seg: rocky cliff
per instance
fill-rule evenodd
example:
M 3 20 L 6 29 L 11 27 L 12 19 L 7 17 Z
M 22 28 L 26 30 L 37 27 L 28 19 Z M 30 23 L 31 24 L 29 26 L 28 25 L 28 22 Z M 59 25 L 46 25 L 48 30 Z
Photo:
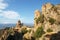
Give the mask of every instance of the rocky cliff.
M 48 3 L 46 5 L 45 3 L 42 7 L 42 11 L 40 12 L 39 10 L 35 12 L 35 16 L 36 15 L 34 19 L 35 19 L 34 22 L 34 23 L 36 26 L 34 27 L 38 27 L 42 25 L 45 27 L 43 27 L 45 32 L 46 32 L 48 28 L 49 28 L 56 32 L 60 31 L 59 29 L 60 27 L 60 5 L 55 5 Z
M 42 26 L 43 29 L 45 33 L 45 34 L 41 36 L 44 37 L 44 35 L 48 35 L 46 34 L 51 35 L 60 31 L 60 5 L 59 4 L 55 5 L 54 5 L 50 3 L 47 3 L 42 6 L 42 11 L 36 10 L 38 11 L 35 11 L 34 26 L 34 30 L 36 33 L 36 30 Z M 50 36 L 49 38 L 47 36 L 48 39 L 45 40 L 49 40 Z M 42 38 L 39 39 L 42 40 Z M 41 31 L 41 33 L 42 33 L 42 32 Z

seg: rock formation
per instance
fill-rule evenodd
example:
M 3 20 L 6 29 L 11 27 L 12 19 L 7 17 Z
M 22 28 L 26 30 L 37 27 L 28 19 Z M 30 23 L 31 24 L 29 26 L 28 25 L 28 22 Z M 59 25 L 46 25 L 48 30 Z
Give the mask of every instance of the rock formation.
M 16 31 L 20 31 L 20 29 L 22 26 L 22 24 L 20 20 L 18 20 L 18 21 L 15 28 L 13 29 Z
M 41 25 L 43 25 L 43 28 L 46 33 L 50 33 L 49 31 L 53 32 L 53 33 L 56 33 L 60 31 L 60 4 L 57 5 L 54 5 L 50 3 L 45 4 L 42 6 L 42 10 L 41 13 L 37 15 L 37 13 L 35 15 L 37 15 L 37 18 L 35 17 L 35 20 L 34 21 L 35 21 L 34 24 L 36 24 L 34 25 L 35 27 L 34 29 L 37 29 L 38 27 L 41 27 Z M 36 26 L 35 25 L 36 25 Z M 47 35 L 48 35 L 48 34 Z M 48 38 L 49 39 L 49 38 Z
M 38 20 L 38 24 L 36 24 L 37 21 L 36 20 L 39 19 L 39 18 L 36 19 L 35 22 L 34 22 L 36 26 L 35 27 L 39 27 L 38 25 L 44 25 L 44 30 L 46 31 L 48 28 L 51 28 L 52 30 L 55 31 L 55 32 L 58 31 L 58 28 L 60 25 L 59 24 L 60 24 L 60 15 L 59 14 L 60 14 L 60 12 L 59 12 L 60 10 L 59 9 L 60 9 L 60 5 L 57 5 L 56 6 L 49 3 L 45 4 L 42 6 L 42 12 L 41 13 L 37 15 L 37 13 L 35 15 L 37 15 L 37 17 L 39 17 L 39 15 L 41 16 L 42 14 L 44 17 L 43 19 L 44 21 L 43 21 L 43 24 L 39 23 L 40 21 Z M 59 9 L 58 9 L 59 8 Z M 36 17 L 35 17 L 36 18 Z M 41 17 L 40 17 L 41 18 Z M 40 20 L 41 20 L 41 19 Z M 57 25 L 58 24 L 58 25 Z M 53 29 L 54 28 L 54 29 Z
M 36 10 L 34 14 L 35 14 L 34 19 L 34 30 L 37 30 L 35 29 L 39 27 L 36 27 L 41 25 L 41 23 L 36 22 L 39 20 L 36 20 L 40 17 L 41 13 L 39 10 Z
M 16 25 L 16 27 L 21 27 L 21 21 L 19 19 Z
M 41 11 L 37 10 L 35 12 L 34 22 L 34 26 L 37 26 L 36 20 L 39 16 L 40 18 L 40 12 Z
M 35 16 L 34 16 L 34 28 L 30 28 L 34 30 L 31 30 L 31 32 L 28 32 L 23 37 L 26 38 L 26 39 L 31 40 L 31 37 L 35 37 L 31 35 L 34 35 L 35 32 L 36 32 L 37 29 L 40 27 L 42 27 L 43 28 L 43 30 L 46 33 L 42 35 L 42 37 L 39 38 L 39 40 L 44 40 L 45 39 L 45 40 L 50 40 L 51 35 L 54 34 L 60 31 L 60 5 L 54 5 L 49 3 L 45 4 L 42 6 L 42 11 L 41 12 L 38 10 L 35 11 Z M 40 33 L 44 33 L 40 31 Z M 36 38 L 35 40 L 37 40 Z M 38 34 L 39 34 L 39 31 Z M 32 31 L 34 31 L 32 32 Z M 45 38 L 43 39 L 43 38 Z M 40 29 L 39 29 L 40 30 Z M 37 34 L 36 34 L 37 35 Z

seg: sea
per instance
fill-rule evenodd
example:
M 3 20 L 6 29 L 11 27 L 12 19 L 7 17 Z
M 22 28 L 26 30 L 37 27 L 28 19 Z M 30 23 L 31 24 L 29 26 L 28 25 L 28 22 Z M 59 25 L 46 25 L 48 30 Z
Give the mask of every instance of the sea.
M 15 24 L 0 24 L 0 29 L 3 29 L 7 27 L 15 27 L 17 25 Z M 25 23 L 26 24 L 22 24 L 30 27 L 33 27 L 33 24 L 29 24 Z

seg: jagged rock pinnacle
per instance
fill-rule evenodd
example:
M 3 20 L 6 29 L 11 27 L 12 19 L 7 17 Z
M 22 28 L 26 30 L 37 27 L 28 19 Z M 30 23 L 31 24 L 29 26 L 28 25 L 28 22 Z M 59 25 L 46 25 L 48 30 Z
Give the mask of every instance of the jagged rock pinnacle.
M 38 18 L 40 16 L 40 12 L 41 11 L 37 10 L 35 12 L 35 18 Z

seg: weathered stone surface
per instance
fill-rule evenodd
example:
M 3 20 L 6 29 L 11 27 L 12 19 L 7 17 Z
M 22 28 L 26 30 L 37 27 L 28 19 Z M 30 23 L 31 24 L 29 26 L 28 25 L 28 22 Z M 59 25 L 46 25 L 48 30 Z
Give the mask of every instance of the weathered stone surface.
M 44 19 L 44 22 L 43 23 L 40 23 L 40 21 L 38 21 L 38 24 L 35 24 L 36 25 L 34 29 L 36 30 L 39 26 L 43 25 L 44 30 L 47 33 L 47 29 L 49 29 L 49 28 L 54 31 L 53 32 L 57 33 L 58 31 L 60 31 L 60 4 L 57 5 L 54 5 L 50 3 L 45 4 L 42 6 L 42 10 L 40 15 L 40 17 L 41 15 L 44 15 L 44 18 L 43 19 Z M 51 40 L 48 38 L 46 40 Z M 36 19 L 34 23 L 36 23 Z M 41 38 L 40 40 L 42 40 Z M 38 16 L 37 16 L 38 17 Z M 38 18 L 37 18 L 38 19 Z M 48 32 L 49 33 L 49 32 Z
M 30 33 L 29 31 L 25 34 L 24 34 L 23 38 L 27 39 L 28 40 L 34 40 L 32 39 L 34 31 L 32 29 Z
M 19 19 L 16 25 L 16 27 L 21 27 L 21 21 Z
M 37 10 L 35 12 L 35 18 L 38 18 L 40 16 L 40 12 L 41 11 Z
M 46 6 L 47 11 L 48 10 L 52 8 L 54 6 L 50 3 L 47 3 Z
M 21 27 L 22 24 L 20 20 L 19 19 L 17 23 L 16 24 L 16 28 L 15 26 L 14 30 L 20 32 L 22 25 Z
M 58 25 L 56 24 L 55 23 L 56 22 L 58 22 L 59 24 L 60 20 L 60 14 L 59 16 L 60 12 L 60 9 L 59 11 L 60 5 L 55 5 L 57 6 L 50 4 L 52 3 L 46 3 L 48 4 L 44 4 L 42 7 L 42 13 L 40 13 L 44 15 L 44 23 L 43 23 L 45 29 L 43 30 L 47 30 L 49 28 L 56 28 L 54 29 L 58 30 L 56 29 Z M 53 22 L 52 20 L 56 20 L 55 21 L 54 24 L 50 25 L 52 24 L 49 22 L 49 20 Z M 39 25 L 43 25 L 40 23 L 39 22 L 36 26 L 37 27 Z M 49 19 L 52 18 L 51 20 Z
M 38 19 L 38 17 L 40 17 L 40 13 L 41 14 L 39 10 L 37 10 L 35 11 L 34 22 L 34 27 L 36 27 L 37 26 L 36 19 Z

